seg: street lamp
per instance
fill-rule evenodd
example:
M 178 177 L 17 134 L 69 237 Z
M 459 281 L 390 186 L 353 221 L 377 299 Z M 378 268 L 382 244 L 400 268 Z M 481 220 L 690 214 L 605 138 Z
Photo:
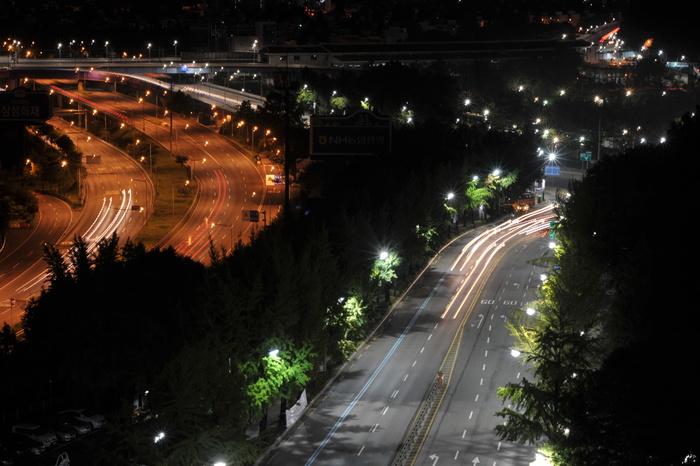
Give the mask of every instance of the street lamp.
M 258 129 L 258 127 L 257 126 L 253 126 L 251 129 L 251 154 L 254 158 L 255 157 L 254 140 L 254 134 Z
M 57 47 L 59 55 L 59 59 L 61 59 L 61 55 L 62 43 L 58 43 Z
M 451 233 L 451 225 L 456 223 L 456 231 L 458 234 L 458 226 L 457 211 L 452 205 L 452 200 L 455 196 L 453 192 L 449 192 L 446 197 L 447 202 L 445 206 L 449 215 L 451 215 L 450 221 L 450 225 L 448 231 L 448 235 L 452 234 Z
M 176 39 L 173 44 L 174 48 L 174 52 L 175 52 L 174 54 L 177 59 L 177 46 L 178 42 Z
M 594 103 L 597 104 L 598 112 L 598 130 L 597 153 L 597 161 L 600 161 L 601 151 L 601 139 L 602 133 L 601 122 L 602 118 L 600 109 L 604 102 L 604 99 L 598 96 L 594 96 Z
M 233 226 L 232 224 L 212 223 L 212 227 L 216 226 L 227 227 L 229 228 L 230 232 L 230 244 L 231 252 L 233 252 L 234 239 L 233 238 Z
M 147 44 L 148 54 L 149 62 L 151 59 L 151 49 L 152 45 L 153 44 L 149 43 Z
M 140 97 L 138 102 L 142 104 L 142 114 L 143 130 L 145 133 L 145 102 L 144 98 Z
M 194 142 L 195 149 L 194 153 L 194 157 L 192 158 L 191 169 L 191 174 L 190 178 L 192 181 L 194 174 L 194 166 L 196 162 L 197 148 L 199 145 L 198 143 Z M 208 141 L 205 141 L 203 145 L 205 148 L 207 144 L 208 146 Z M 202 158 L 202 162 L 206 162 L 206 158 Z

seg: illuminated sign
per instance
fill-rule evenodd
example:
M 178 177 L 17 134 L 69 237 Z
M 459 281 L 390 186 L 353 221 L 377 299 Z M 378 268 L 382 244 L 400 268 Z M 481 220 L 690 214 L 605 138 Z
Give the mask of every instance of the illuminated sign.
M 48 120 L 53 116 L 51 103 L 48 92 L 36 91 L 32 91 L 22 88 L 17 88 L 11 91 L 0 92 L 0 121 L 8 121 L 34 123 L 42 123 Z
M 391 123 L 389 118 L 378 117 L 370 112 L 366 111 L 359 111 L 347 116 L 312 116 L 310 131 L 310 156 L 357 155 L 371 155 L 391 152 Z

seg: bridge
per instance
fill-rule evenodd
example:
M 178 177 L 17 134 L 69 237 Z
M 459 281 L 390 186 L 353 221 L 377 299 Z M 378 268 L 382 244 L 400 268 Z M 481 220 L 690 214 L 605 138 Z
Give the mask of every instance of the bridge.
M 263 105 L 266 99 L 262 96 L 231 87 L 214 84 L 212 77 L 219 73 L 229 74 L 238 78 L 250 75 L 263 76 L 262 71 L 254 65 L 245 67 L 237 66 L 234 72 L 231 64 L 219 64 L 216 69 L 210 64 L 175 65 L 171 63 L 148 62 L 123 59 L 99 59 L 21 59 L 4 69 L 0 69 L 0 79 L 10 83 L 8 89 L 19 87 L 24 81 L 45 80 L 64 80 L 81 82 L 94 81 L 115 84 L 126 79 L 151 88 L 158 88 L 174 92 L 181 91 L 202 102 L 229 112 L 235 112 L 242 102 L 247 101 L 254 107 Z

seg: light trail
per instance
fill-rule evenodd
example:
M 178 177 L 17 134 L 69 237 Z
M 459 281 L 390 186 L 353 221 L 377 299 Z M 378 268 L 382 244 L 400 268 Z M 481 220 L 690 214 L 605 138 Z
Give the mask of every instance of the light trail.
M 125 222 L 132 205 L 132 194 L 131 189 L 127 190 L 122 190 L 121 202 L 114 215 L 112 212 L 113 197 L 103 198 L 103 202 L 99 212 L 90 226 L 82 237 L 85 241 L 87 245 L 87 250 L 90 255 L 96 250 L 100 241 L 120 228 Z M 43 272 L 16 290 L 16 292 L 25 292 L 38 285 L 46 281 L 49 274 L 48 272 Z M 102 226 L 109 221 L 107 228 Z M 73 270 L 72 264 L 68 269 Z
M 452 272 L 460 261 L 464 262 L 458 271 L 462 272 L 467 265 L 471 265 L 458 288 L 441 315 L 441 320 L 447 316 L 460 295 L 464 294 L 463 298 L 452 315 L 452 319 L 456 319 L 464 307 L 475 288 L 484 276 L 499 250 L 505 247 L 506 243 L 516 236 L 535 233 L 549 227 L 548 223 L 551 218 L 556 217 L 552 211 L 554 207 L 550 204 L 542 208 L 507 221 L 497 227 L 487 230 L 468 243 L 450 268 Z M 468 291 L 464 293 L 468 285 Z

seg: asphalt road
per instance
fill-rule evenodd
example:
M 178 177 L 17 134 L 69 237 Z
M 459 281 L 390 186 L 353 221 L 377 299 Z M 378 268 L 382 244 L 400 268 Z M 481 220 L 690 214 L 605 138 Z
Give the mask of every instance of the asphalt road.
M 146 134 L 168 149 L 172 147 L 174 155 L 187 157 L 191 177 L 197 181 L 198 195 L 187 215 L 160 243 L 161 247 L 173 246 L 177 252 L 207 264 L 209 260 L 209 251 L 212 241 L 216 249 L 230 250 L 232 244 L 240 240 L 247 241 L 255 227 L 263 227 L 263 219 L 271 222 L 277 211 L 266 198 L 267 191 L 263 167 L 255 164 L 226 138 L 190 118 L 184 118 L 178 115 L 165 115 L 163 107 L 141 102 L 120 94 L 92 89 L 82 95 L 88 100 L 84 104 L 101 112 L 124 115 L 127 122 Z M 258 225 L 246 219 L 244 213 L 253 210 L 262 212 Z
M 358 464 L 391 465 L 415 424 L 415 419 L 439 372 L 444 371 L 444 386 L 438 395 L 439 409 L 429 421 L 428 434 L 416 440 L 422 446 L 416 464 L 441 464 L 447 460 L 461 464 L 479 459 L 490 463 L 521 465 L 533 460 L 535 455 L 529 448 L 501 444 L 492 431 L 496 419 L 493 413 L 501 407 L 494 394 L 498 387 L 517 378 L 519 371 L 509 353 L 509 336 L 504 326 L 510 307 L 522 305 L 533 298 L 539 274 L 526 260 L 542 255 L 548 244 L 541 231 L 551 213 L 542 211 L 544 219 L 524 221 L 539 214 L 524 215 L 495 228 L 485 228 L 463 235 L 442 251 L 398 303 L 372 337 L 359 349 L 322 394 L 313 400 L 301 420 L 289 429 L 261 463 L 269 465 L 343 465 Z
M 151 213 L 150 204 L 153 197 L 153 186 L 143 168 L 136 162 L 113 147 L 96 138 L 88 138 L 87 134 L 58 118 L 53 118 L 50 123 L 66 132 L 83 151 L 85 175 L 82 179 L 81 190 L 85 205 L 79 210 L 74 210 L 63 201 L 52 196 L 38 195 L 40 216 L 33 228 L 10 231 L 7 243 L 0 256 L 0 303 L 6 303 L 14 298 L 16 305 L 11 309 L 6 305 L 1 307 L 0 320 L 15 324 L 19 322 L 23 305 L 29 297 L 38 294 L 48 278 L 43 257 L 44 243 L 52 244 L 62 251 L 67 251 L 75 237 L 83 237 L 91 251 L 101 239 L 116 232 L 122 245 L 127 239 L 136 237 Z M 132 211 L 132 205 L 146 206 L 143 211 Z M 100 163 L 89 162 L 93 154 L 99 156 Z M 65 169 L 76 169 L 70 166 Z
M 539 234 L 520 236 L 507 246 L 503 257 L 497 264 L 474 303 L 464 332 L 458 340 L 459 352 L 453 372 L 446 382 L 447 388 L 432 426 L 415 464 L 422 465 L 448 464 L 453 465 L 473 465 L 477 463 L 505 465 L 524 465 L 534 460 L 534 450 L 519 445 L 502 442 L 494 435 L 493 428 L 504 419 L 494 417 L 494 413 L 502 408 L 501 401 L 496 398 L 497 388 L 505 386 L 509 382 L 518 382 L 527 372 L 510 353 L 511 337 L 505 325 L 515 308 L 523 308 L 530 302 L 536 299 L 535 293 L 541 282 L 540 274 L 547 271 L 542 267 L 528 262 L 542 256 L 548 251 L 548 240 Z

